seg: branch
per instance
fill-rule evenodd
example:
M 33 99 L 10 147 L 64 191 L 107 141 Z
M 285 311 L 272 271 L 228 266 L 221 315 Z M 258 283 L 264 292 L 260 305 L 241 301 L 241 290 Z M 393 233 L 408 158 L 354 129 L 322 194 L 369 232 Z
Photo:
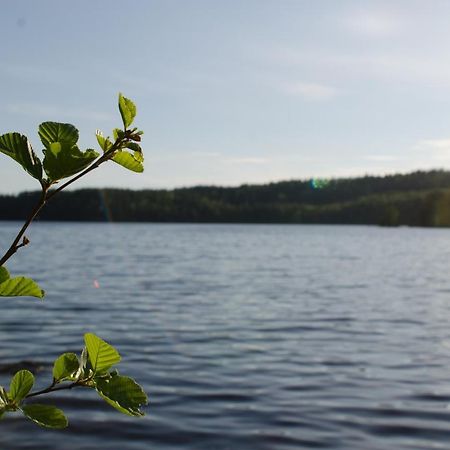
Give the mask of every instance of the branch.
M 96 168 L 103 162 L 107 159 L 103 159 L 105 155 L 102 156 L 102 157 L 97 160 L 90 166 L 86 169 L 59 187 L 59 188 L 52 191 L 47 195 L 47 200 L 48 200 L 61 191 L 82 177 Z
M 25 237 L 21 244 L 18 243 L 22 238 L 25 232 L 31 223 L 45 204 L 47 199 L 47 188 L 43 186 L 41 196 L 38 202 L 35 207 L 32 211 L 14 240 L 10 247 L 3 256 L 0 260 L 0 267 L 4 265 L 7 260 L 13 255 L 14 255 L 19 248 L 25 246 L 29 241 Z
M 48 200 L 61 191 L 73 183 L 93 170 L 97 168 L 104 162 L 110 159 L 110 157 L 116 150 L 120 149 L 123 139 L 118 138 L 110 149 L 103 154 L 100 158 L 95 161 L 88 167 L 73 178 L 62 184 L 59 188 L 49 192 L 47 196 L 47 200 Z
M 40 199 L 32 211 L 14 240 L 10 247 L 0 260 L 0 267 L 4 265 L 17 251 L 20 248 L 28 244 L 29 242 L 27 238 L 24 238 L 23 242 L 19 244 L 19 243 L 28 227 L 46 203 L 55 195 L 79 179 L 98 167 L 104 162 L 110 159 L 114 152 L 121 148 L 123 142 L 128 140 L 127 134 L 125 137 L 116 139 L 111 148 L 84 170 L 68 181 L 63 184 L 57 189 L 49 192 L 48 190 L 50 186 L 41 181 L 42 191 Z
M 38 391 L 28 394 L 25 398 L 29 398 L 48 393 L 56 391 L 64 390 L 68 390 L 78 386 L 82 386 L 79 382 L 75 382 L 67 385 L 57 386 L 53 384 L 47 388 L 46 388 L 42 390 Z

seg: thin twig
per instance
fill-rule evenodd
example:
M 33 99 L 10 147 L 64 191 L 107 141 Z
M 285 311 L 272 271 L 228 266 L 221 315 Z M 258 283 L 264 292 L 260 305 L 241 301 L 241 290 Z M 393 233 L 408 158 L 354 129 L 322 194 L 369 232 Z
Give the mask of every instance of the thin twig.
M 50 186 L 41 181 L 42 189 L 41 197 L 35 207 L 32 211 L 14 240 L 10 247 L 2 257 L 0 260 L 0 267 L 4 265 L 17 251 L 20 248 L 26 245 L 24 242 L 20 244 L 19 243 L 25 232 L 31 223 L 43 207 L 51 198 L 76 181 L 98 167 L 104 162 L 110 159 L 111 155 L 122 146 L 124 140 L 128 140 L 126 136 L 125 138 L 117 138 L 110 149 L 106 151 L 103 155 L 84 170 L 68 181 L 61 185 L 58 189 L 51 191 L 48 190 Z
M 100 158 L 95 161 L 88 167 L 83 171 L 78 174 L 73 178 L 63 184 L 58 188 L 54 190 L 49 192 L 47 196 L 47 200 L 48 200 L 61 191 L 79 179 L 98 167 L 104 162 L 108 160 L 111 155 L 117 150 L 119 149 L 122 143 L 122 139 L 117 139 L 111 148 L 103 154 Z
M 47 199 L 47 192 L 46 188 L 43 188 L 40 199 L 39 200 L 35 207 L 32 211 L 14 240 L 10 247 L 3 256 L 0 260 L 0 267 L 4 265 L 4 264 L 19 248 L 23 246 L 22 244 L 18 244 L 27 229 L 33 220 L 45 204 Z
M 73 382 L 75 383 L 67 384 L 69 385 L 56 386 L 53 384 L 47 388 L 46 388 L 42 390 L 38 391 L 28 394 L 25 398 L 29 398 L 48 393 L 56 391 L 64 390 L 68 390 L 78 386 L 82 385 L 77 382 Z

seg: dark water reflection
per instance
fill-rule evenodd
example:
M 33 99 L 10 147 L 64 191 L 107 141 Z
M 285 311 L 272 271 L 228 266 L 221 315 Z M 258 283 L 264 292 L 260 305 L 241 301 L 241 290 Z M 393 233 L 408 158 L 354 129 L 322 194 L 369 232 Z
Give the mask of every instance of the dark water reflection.
M 346 449 L 449 449 L 450 443 L 450 230 L 390 229 L 363 227 L 99 224 L 36 224 L 29 234 L 33 243 L 8 265 L 13 273 L 24 272 L 38 279 L 48 294 L 44 303 L 33 299 L 2 299 L 0 338 L 2 365 L 29 358 L 44 368 L 38 376 L 43 386 L 51 376 L 51 361 L 63 351 L 80 351 L 83 332 L 94 331 L 117 346 L 123 357 L 122 372 L 137 378 L 149 393 L 151 402 L 145 418 L 138 420 L 120 415 L 96 398 L 95 393 L 81 391 L 53 395 L 53 401 L 68 413 L 71 428 L 63 432 L 42 430 L 16 416 L 0 422 L 0 449 L 288 449 L 311 448 Z M 0 242 L 7 244 L 18 227 L 15 223 L 0 224 Z M 0 384 L 7 384 L 9 376 L 0 372 Z

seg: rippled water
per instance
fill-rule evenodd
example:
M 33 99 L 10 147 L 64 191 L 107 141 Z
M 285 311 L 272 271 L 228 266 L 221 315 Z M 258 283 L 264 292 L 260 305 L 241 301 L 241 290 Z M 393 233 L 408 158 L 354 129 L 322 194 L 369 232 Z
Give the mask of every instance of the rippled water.
M 1 299 L 0 355 L 2 364 L 31 359 L 45 368 L 37 375 L 42 387 L 49 382 L 52 360 L 63 351 L 80 351 L 83 333 L 92 330 L 115 345 L 123 355 L 122 372 L 136 378 L 151 396 L 146 418 L 136 419 L 120 415 L 90 392 L 52 393 L 52 400 L 69 414 L 70 428 L 64 431 L 45 431 L 17 415 L 0 422 L 0 449 L 156 449 L 289 449 L 312 448 L 345 449 L 449 449 L 450 443 L 450 230 L 327 226 L 88 224 L 59 224 L 39 223 L 28 233 L 33 243 L 9 262 L 12 273 L 24 272 L 36 278 L 48 293 L 44 303 L 34 299 Z M 18 223 L 0 223 L 0 242 L 6 246 L 16 232 Z M 2 373 L 0 383 L 7 384 L 10 376 Z

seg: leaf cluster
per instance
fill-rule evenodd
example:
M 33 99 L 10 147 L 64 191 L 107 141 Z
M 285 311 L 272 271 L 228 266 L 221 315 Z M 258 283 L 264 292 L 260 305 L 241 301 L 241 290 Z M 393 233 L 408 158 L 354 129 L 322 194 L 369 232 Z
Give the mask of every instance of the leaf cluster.
M 49 200 L 72 183 L 107 161 L 111 160 L 134 172 L 142 172 L 144 160 L 140 143 L 143 132 L 135 128 L 130 128 L 136 115 L 136 107 L 132 101 L 119 94 L 119 109 L 124 127 L 113 129 L 113 140 L 97 131 L 97 139 L 103 155 L 90 148 L 82 152 L 78 146 L 79 132 L 72 124 L 53 122 L 45 122 L 40 125 L 38 134 L 44 147 L 42 161 L 36 154 L 26 136 L 14 132 L 0 135 L 0 151 L 18 162 L 26 172 L 39 181 L 42 189 L 39 201 L 7 251 L 0 259 L 0 297 L 32 296 L 43 299 L 45 293 L 34 280 L 21 276 L 12 278 L 4 264 L 18 249 L 27 245 L 29 241 L 24 232 Z M 63 412 L 55 406 L 28 402 L 30 398 L 56 391 L 82 387 L 96 390 L 105 401 L 120 412 L 132 416 L 143 416 L 142 407 L 147 404 L 147 396 L 140 386 L 130 377 L 121 375 L 112 367 L 122 359 L 116 349 L 93 333 L 87 333 L 84 337 L 85 346 L 79 356 L 74 353 L 64 353 L 57 358 L 53 367 L 53 381 L 46 389 L 32 392 L 35 380 L 33 374 L 27 370 L 19 370 L 12 378 L 8 391 L 0 385 L 0 419 L 7 413 L 18 411 L 40 426 L 51 428 L 64 428 L 69 423 Z M 71 178 L 55 190 L 50 188 L 66 178 Z
M 0 297 L 3 296 L 9 297 L 18 296 L 31 296 L 39 298 L 43 298 L 45 293 L 38 285 L 36 282 L 29 278 L 21 276 L 12 278 L 11 277 L 8 271 L 5 266 L 0 266 Z
M 43 151 L 44 157 L 43 162 L 35 153 L 27 137 L 15 132 L 0 135 L 0 153 L 4 153 L 20 164 L 25 171 L 40 182 L 42 191 L 40 199 L 24 226 L 9 249 L 0 260 L 0 291 L 0 296 L 33 296 L 42 298 L 44 294 L 34 281 L 25 277 L 11 278 L 3 264 L 21 247 L 25 246 L 29 242 L 24 233 L 28 226 L 48 201 L 55 195 L 80 178 L 109 160 L 121 165 L 127 169 L 136 172 L 142 172 L 144 159 L 140 143 L 143 132 L 135 128 L 130 128 L 136 116 L 136 107 L 131 100 L 119 94 L 118 105 L 124 128 L 114 128 L 112 141 L 109 137 L 104 137 L 100 130 L 95 134 L 103 155 L 92 149 L 81 151 L 77 144 L 79 137 L 78 129 L 71 124 L 47 121 L 39 125 L 38 135 L 44 147 Z M 50 189 L 62 180 L 73 177 L 56 189 Z
M 113 366 L 119 362 L 121 358 L 116 349 L 93 333 L 88 333 L 84 335 L 85 346 L 79 357 L 74 353 L 64 353 L 55 360 L 53 367 L 53 380 L 51 386 L 41 391 L 31 392 L 35 381 L 33 374 L 27 370 L 20 370 L 12 378 L 9 391 L 0 386 L 0 419 L 5 413 L 19 411 L 29 419 L 41 426 L 51 428 L 65 428 L 68 424 L 68 420 L 61 410 L 52 405 L 33 403 L 28 403 L 27 398 L 54 391 L 82 387 L 93 389 L 109 404 L 122 413 L 132 416 L 141 416 L 145 414 L 140 409 L 148 403 L 147 396 L 140 386 L 130 377 L 119 375 L 118 370 L 111 370 Z
M 103 153 L 102 157 L 94 148 L 81 151 L 77 144 L 79 137 L 79 133 L 76 127 L 71 124 L 48 121 L 40 124 L 38 134 L 44 147 L 43 151 L 44 157 L 43 161 L 38 157 L 27 137 L 16 132 L 7 133 L 0 136 L 0 151 L 13 159 L 21 165 L 23 169 L 40 182 L 43 188 L 47 189 L 61 180 L 78 174 L 89 167 L 96 161 L 96 166 L 110 159 L 128 169 L 137 172 L 143 172 L 143 154 L 139 143 L 143 132 L 135 128 L 130 128 L 136 115 L 136 107 L 132 101 L 119 94 L 119 109 L 123 124 L 123 129 L 113 129 L 113 135 L 114 141 L 104 137 L 101 132 L 97 130 L 97 141 Z
M 107 154 L 116 146 L 116 150 L 111 155 L 111 160 L 124 167 L 129 170 L 140 173 L 144 171 L 143 162 L 143 153 L 140 144 L 143 132 L 135 128 L 129 128 L 133 122 L 136 114 L 136 107 L 132 101 L 119 94 L 119 108 L 123 123 L 123 129 L 115 128 L 113 132 L 114 143 L 109 137 L 104 137 L 101 131 L 97 129 L 97 140 L 104 153 Z

